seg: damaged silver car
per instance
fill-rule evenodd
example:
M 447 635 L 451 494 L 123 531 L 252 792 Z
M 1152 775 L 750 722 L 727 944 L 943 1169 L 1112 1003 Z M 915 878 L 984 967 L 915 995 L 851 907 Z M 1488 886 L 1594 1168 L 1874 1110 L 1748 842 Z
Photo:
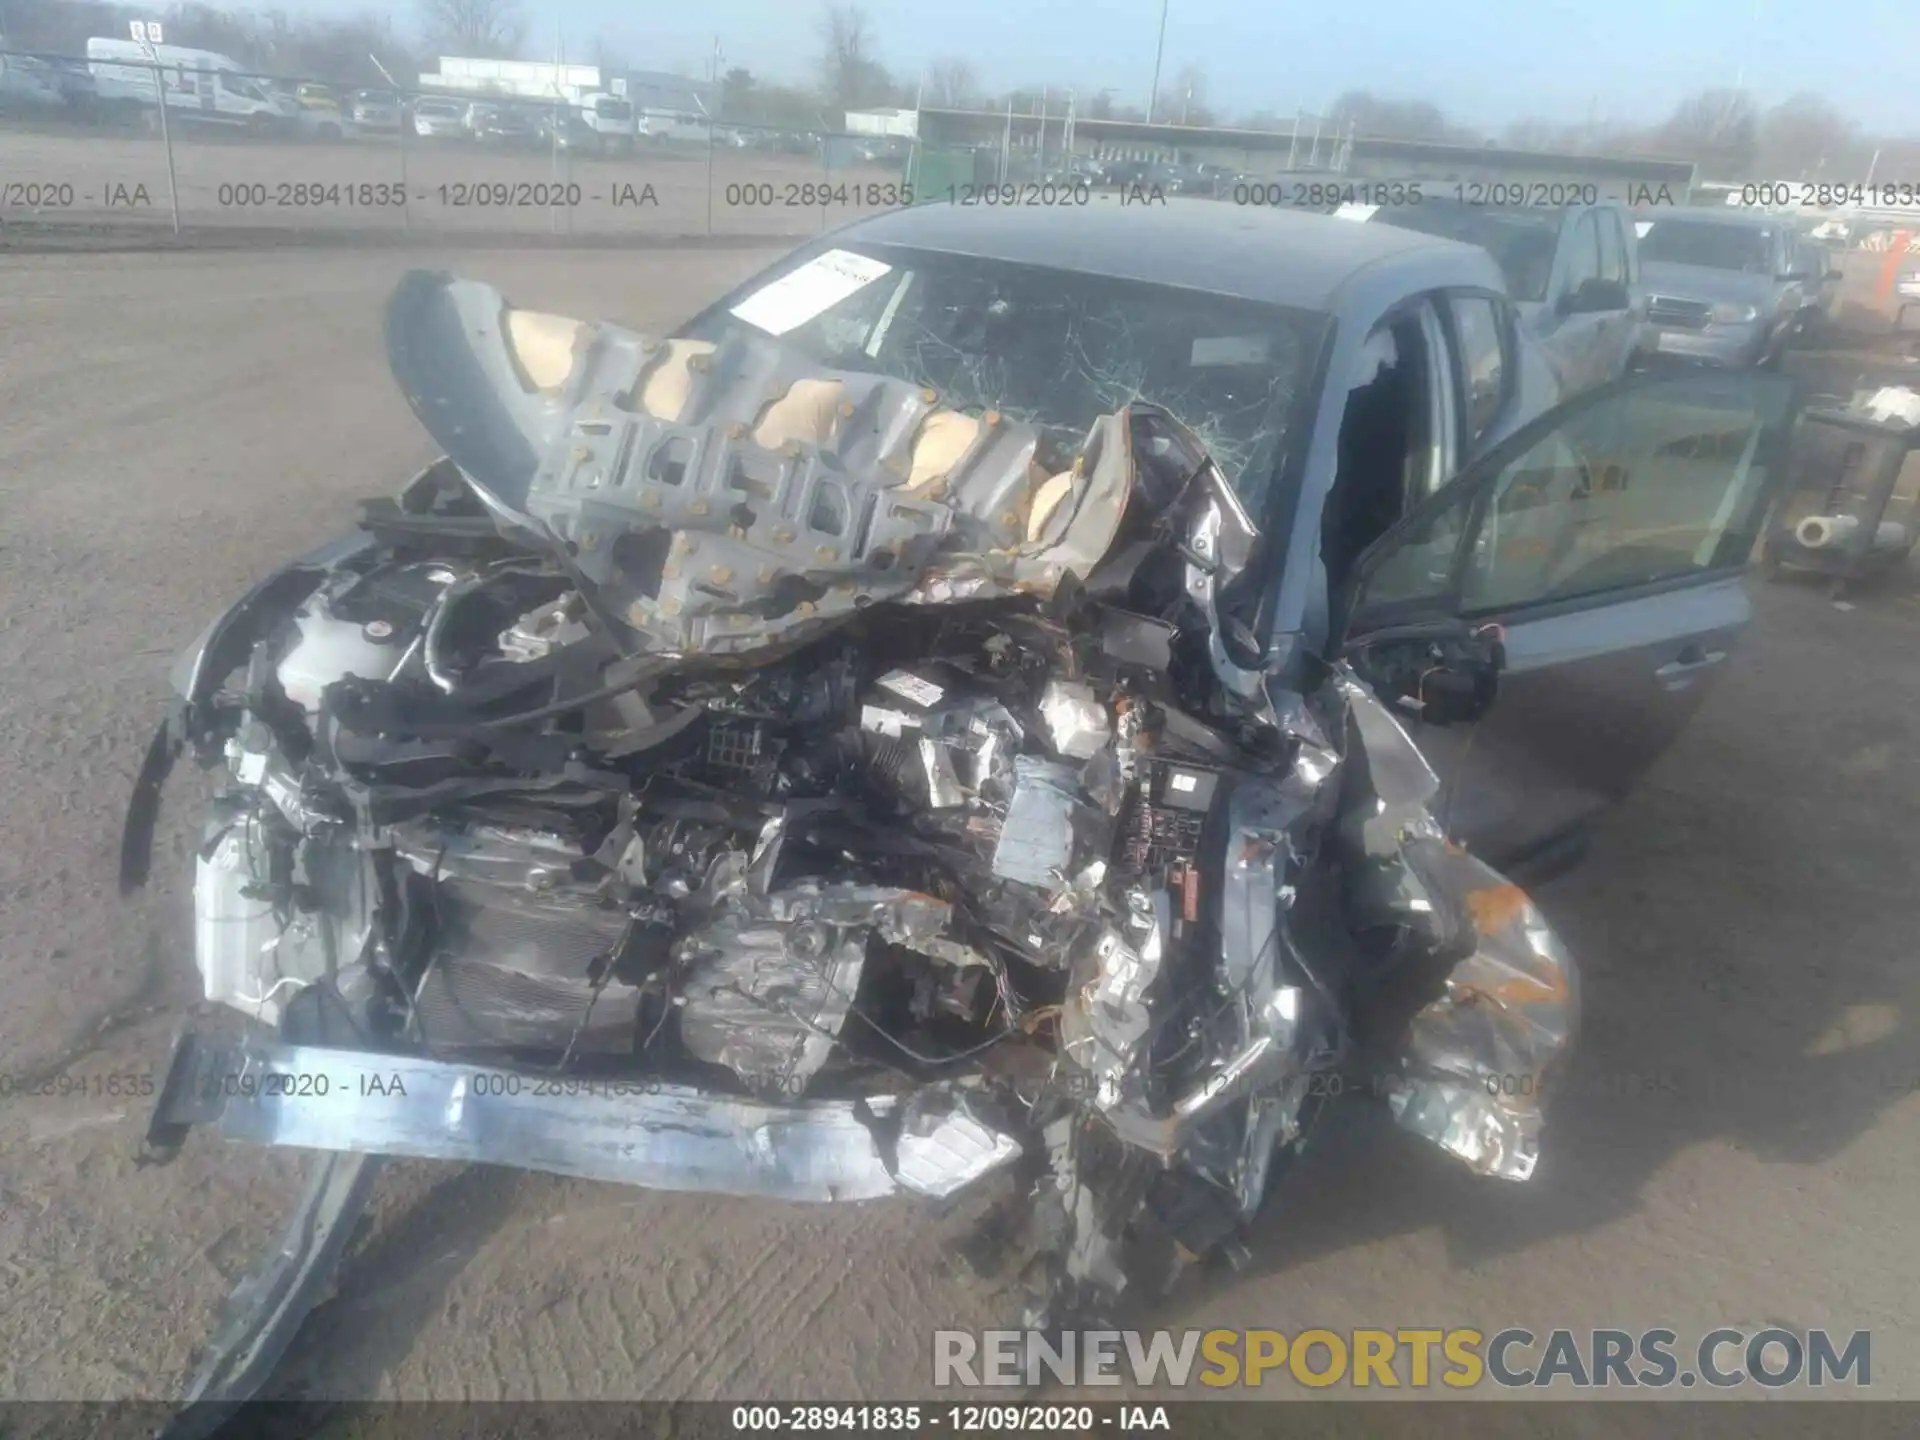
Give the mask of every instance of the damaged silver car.
M 245 1287 L 195 1386 L 196 1398 L 240 1398 L 258 1384 L 336 1260 L 381 1155 L 485 1162 L 647 1187 L 824 1202 L 953 1196 L 997 1177 L 1039 1263 L 1032 1321 L 1087 1317 L 1207 1256 L 1231 1257 L 1276 1177 L 1351 1074 L 1412 1130 L 1489 1176 L 1525 1181 L 1539 1160 L 1542 1101 L 1575 1033 L 1575 968 L 1528 896 L 1460 844 L 1426 738 L 1479 732 L 1572 616 L 1588 659 L 1618 650 L 1603 631 L 1627 606 L 1643 649 L 1677 609 L 1698 617 L 1750 546 L 1789 407 L 1773 381 L 1711 376 L 1604 390 L 1527 427 L 1356 554 L 1307 617 L 1286 577 L 1301 521 L 1266 521 L 1270 495 L 1310 496 L 1316 408 L 1343 347 L 1333 320 L 1188 339 L 1241 376 L 1214 410 L 1181 412 L 1137 377 L 1122 395 L 1075 376 L 1092 417 L 1011 391 L 997 407 L 895 365 L 884 331 L 907 323 L 901 257 L 837 243 L 740 292 L 672 339 L 516 309 L 491 287 L 422 271 L 401 282 L 387 319 L 398 384 L 445 454 L 341 540 L 269 576 L 185 653 L 127 817 L 122 884 L 142 884 L 164 777 L 184 752 L 224 776 L 195 865 L 196 960 L 207 996 L 258 1022 L 236 1040 L 198 1029 L 180 1038 L 147 1141 L 164 1160 L 200 1125 L 233 1140 L 331 1152 L 279 1249 Z M 848 322 L 833 364 L 791 334 L 824 315 Z M 1573 708 L 1538 745 L 1607 752 Z M 1247 415 L 1232 471 L 1201 437 Z M 1295 479 L 1263 489 L 1235 483 L 1256 462 Z

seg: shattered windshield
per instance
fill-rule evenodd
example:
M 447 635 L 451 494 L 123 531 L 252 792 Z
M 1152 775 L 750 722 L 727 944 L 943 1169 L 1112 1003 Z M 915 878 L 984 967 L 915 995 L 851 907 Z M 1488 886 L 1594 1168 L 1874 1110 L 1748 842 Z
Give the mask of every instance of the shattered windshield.
M 1545 297 L 1558 244 L 1562 216 L 1557 212 L 1494 209 L 1429 201 L 1420 205 L 1380 209 L 1372 218 L 1375 222 L 1459 241 L 1485 249 L 1499 265 L 1511 296 L 1521 302 L 1541 302 Z
M 831 250 L 772 280 L 728 311 L 712 310 L 689 329 L 696 338 L 717 340 L 728 327 L 750 322 L 836 368 L 874 372 L 935 388 L 947 405 L 965 411 L 997 410 L 1011 419 L 1037 426 L 1065 448 L 1078 444 L 1096 418 L 1139 400 L 1163 406 L 1195 431 L 1251 509 L 1261 506 L 1287 424 L 1311 381 L 1327 316 L 1230 297 L 973 257 L 878 246 Z
M 1667 262 L 1765 275 L 1771 273 L 1770 246 L 1771 232 L 1740 225 L 1719 224 L 1708 221 L 1661 219 L 1645 225 L 1640 234 L 1638 249 L 1642 262 Z

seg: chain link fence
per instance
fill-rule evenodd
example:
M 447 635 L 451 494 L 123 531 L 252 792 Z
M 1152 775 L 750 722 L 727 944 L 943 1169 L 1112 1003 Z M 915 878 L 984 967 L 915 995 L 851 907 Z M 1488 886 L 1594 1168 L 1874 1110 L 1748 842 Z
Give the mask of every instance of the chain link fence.
M 474 233 L 612 241 L 717 236 L 782 238 L 811 236 L 858 216 L 913 203 L 911 142 L 827 131 L 712 123 L 700 116 L 645 113 L 627 104 L 391 88 L 351 90 L 316 80 L 257 74 L 215 63 L 85 58 L 0 50 L 0 230 L 153 226 L 156 233 L 203 233 L 241 228 L 435 237 Z

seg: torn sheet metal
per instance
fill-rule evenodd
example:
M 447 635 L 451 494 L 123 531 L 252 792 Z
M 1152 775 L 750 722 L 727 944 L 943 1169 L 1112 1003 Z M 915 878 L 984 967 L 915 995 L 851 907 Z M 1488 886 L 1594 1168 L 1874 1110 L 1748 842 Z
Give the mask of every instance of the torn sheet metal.
M 1094 1080 L 1094 1102 L 1104 1108 L 1117 1104 L 1151 1037 L 1169 908 L 1166 894 L 1133 889 L 1127 895 L 1128 912 L 1121 927 L 1103 927 L 1073 962 L 1060 1024 L 1063 1054 Z
M 1013 797 L 993 855 L 992 870 L 998 877 L 1050 890 L 1062 883 L 1073 859 L 1073 815 L 1075 807 L 1076 775 L 1072 767 L 1021 755 L 1016 759 Z
M 1090 685 L 1056 679 L 1048 682 L 1043 691 L 1039 708 L 1053 747 L 1058 754 L 1066 758 L 1084 760 L 1091 758 L 1105 747 L 1110 737 L 1111 725 L 1107 714 Z
M 995 1127 L 952 1093 L 920 1091 L 905 1102 L 896 1149 L 895 1179 L 903 1190 L 933 1199 L 947 1199 L 983 1176 L 1007 1165 L 1021 1153 L 1021 1146 L 1012 1136 Z
M 1178 469 L 1191 477 L 1188 483 L 1199 491 L 1200 501 L 1186 535 L 1185 589 L 1206 619 L 1209 659 L 1216 678 L 1225 690 L 1244 701 L 1258 696 L 1265 676 L 1259 668 L 1250 669 L 1232 657 L 1224 641 L 1220 602 L 1251 563 L 1260 531 L 1196 433 L 1179 418 L 1157 407 L 1140 407 L 1154 437 L 1147 443 L 1157 452 L 1172 458 Z
M 1383 818 L 1405 825 L 1418 825 L 1418 818 L 1439 792 L 1439 781 L 1433 770 L 1395 715 L 1344 662 L 1336 666 L 1332 684 L 1339 695 L 1346 701 L 1367 760 L 1371 785 Z M 1382 851 L 1393 848 L 1397 831 L 1388 830 L 1378 843 Z
M 1449 847 L 1424 861 L 1430 883 L 1456 897 L 1473 918 L 1479 937 L 1475 950 L 1448 973 L 1444 994 L 1413 1017 L 1404 1054 L 1405 1073 L 1388 1095 L 1397 1122 L 1460 1158 L 1478 1173 L 1510 1180 L 1528 1180 L 1538 1160 L 1543 1102 L 1567 1056 L 1579 1020 L 1578 974 L 1569 954 L 1527 894 L 1463 850 Z
M 967 798 L 956 771 L 951 750 L 945 745 L 931 738 L 923 737 L 918 741 L 918 753 L 927 787 L 929 807 L 933 809 L 949 809 L 962 805 Z
M 1342 831 L 1352 856 L 1348 888 L 1353 923 L 1359 928 L 1404 926 L 1420 934 L 1430 947 L 1441 947 L 1459 939 L 1458 911 L 1435 894 L 1420 857 L 1445 851 L 1445 838 L 1429 807 L 1439 792 L 1438 777 L 1391 710 L 1346 665 L 1337 666 L 1332 687 L 1345 702 L 1367 775 L 1365 791 L 1342 821 Z
M 371 1198 L 382 1160 L 365 1154 L 328 1153 L 316 1156 L 307 1188 L 275 1246 L 240 1280 L 223 1306 L 218 1329 L 203 1348 L 178 1413 L 154 1434 L 154 1440 L 205 1440 L 230 1430 L 242 1407 L 266 1386 L 310 1313 L 334 1285 L 334 1272 L 358 1232 L 357 1224 Z
M 411 1057 L 286 1044 L 251 1037 L 233 1047 L 203 1041 L 178 1055 L 154 1126 L 214 1125 L 226 1139 L 258 1144 L 502 1165 L 647 1188 L 819 1202 L 851 1201 L 903 1194 L 946 1196 L 1012 1160 L 1021 1147 L 961 1090 L 930 1086 L 904 1101 L 882 1095 L 863 1102 L 761 1103 L 650 1081 L 607 1081 L 495 1070 Z

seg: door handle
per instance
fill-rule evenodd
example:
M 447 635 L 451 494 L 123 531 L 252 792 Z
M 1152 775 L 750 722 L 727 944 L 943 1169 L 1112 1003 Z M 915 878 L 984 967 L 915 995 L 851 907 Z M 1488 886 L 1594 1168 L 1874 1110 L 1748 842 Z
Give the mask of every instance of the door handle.
M 1689 646 L 1673 661 L 1661 666 L 1655 670 L 1654 677 L 1662 686 L 1670 690 L 1683 688 L 1699 675 L 1723 662 L 1727 657 L 1727 651 L 1706 652 L 1695 646 Z

